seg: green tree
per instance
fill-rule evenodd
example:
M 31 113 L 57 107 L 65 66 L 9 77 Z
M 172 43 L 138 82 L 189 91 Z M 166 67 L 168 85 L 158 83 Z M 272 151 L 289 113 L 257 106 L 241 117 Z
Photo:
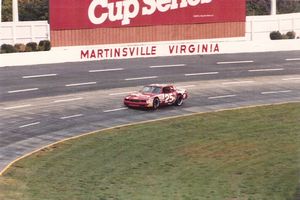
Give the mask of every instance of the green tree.
M 2 0 L 2 21 L 12 21 L 12 0 Z
M 247 14 L 248 16 L 259 15 L 266 15 L 270 14 L 271 0 L 247 0 Z
M 24 1 L 24 0 L 19 2 L 19 15 L 20 21 L 24 21 L 41 20 L 48 20 L 48 0 L 30 0 Z
M 300 1 L 298 0 L 277 0 L 277 14 L 291 13 L 295 13 L 300 12 Z
M 271 0 L 247 0 L 247 14 L 248 16 L 257 15 L 268 15 L 270 14 L 271 6 Z M 277 14 L 292 13 L 300 12 L 300 1 L 298 0 L 277 0 Z
M 19 20 L 22 21 L 46 20 L 48 20 L 48 0 L 20 0 L 18 1 L 19 7 Z M 12 21 L 12 0 L 2 0 L 2 21 Z

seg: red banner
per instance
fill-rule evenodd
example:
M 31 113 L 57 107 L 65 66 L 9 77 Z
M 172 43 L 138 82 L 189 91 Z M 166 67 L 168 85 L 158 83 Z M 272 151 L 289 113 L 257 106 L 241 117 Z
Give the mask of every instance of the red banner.
M 246 9 L 245 0 L 50 0 L 50 25 L 52 30 L 96 28 L 103 27 L 117 27 L 140 26 L 162 25 L 173 24 L 188 24 L 224 22 L 238 22 L 245 21 L 245 15 Z

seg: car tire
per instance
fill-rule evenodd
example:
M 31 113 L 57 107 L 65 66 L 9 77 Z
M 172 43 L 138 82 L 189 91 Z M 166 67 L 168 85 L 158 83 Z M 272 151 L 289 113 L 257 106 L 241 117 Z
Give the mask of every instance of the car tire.
M 153 109 L 155 110 L 160 106 L 160 102 L 158 98 L 155 98 L 153 101 Z
M 176 106 L 181 106 L 183 103 L 183 96 L 181 95 L 179 95 L 176 100 L 175 103 Z

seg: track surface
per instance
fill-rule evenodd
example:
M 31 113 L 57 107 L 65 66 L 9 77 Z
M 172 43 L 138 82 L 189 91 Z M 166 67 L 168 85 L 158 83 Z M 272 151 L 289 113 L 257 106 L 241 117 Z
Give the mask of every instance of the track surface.
M 193 56 L 158 58 L 76 63 L 0 68 L 0 171 L 13 160 L 27 153 L 46 145 L 72 136 L 113 126 L 142 121 L 198 112 L 203 112 L 247 106 L 285 102 L 300 101 L 300 51 L 292 51 L 288 52 L 260 53 L 227 55 Z M 129 92 L 139 90 L 142 86 L 151 83 L 173 83 L 178 86 L 187 88 L 191 97 L 180 107 L 167 107 L 154 111 L 128 109 L 122 105 L 123 97 Z

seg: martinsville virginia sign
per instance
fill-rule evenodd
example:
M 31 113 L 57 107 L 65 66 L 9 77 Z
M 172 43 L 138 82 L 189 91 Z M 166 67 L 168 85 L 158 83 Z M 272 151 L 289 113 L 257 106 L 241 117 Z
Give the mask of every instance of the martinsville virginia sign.
M 86 60 L 103 59 L 129 58 L 144 57 L 149 57 L 165 55 L 165 56 L 180 55 L 206 54 L 220 53 L 220 48 L 219 43 L 195 43 L 193 44 L 185 44 L 153 45 L 129 46 L 118 47 L 100 48 L 93 48 L 82 50 L 80 52 L 80 59 Z

